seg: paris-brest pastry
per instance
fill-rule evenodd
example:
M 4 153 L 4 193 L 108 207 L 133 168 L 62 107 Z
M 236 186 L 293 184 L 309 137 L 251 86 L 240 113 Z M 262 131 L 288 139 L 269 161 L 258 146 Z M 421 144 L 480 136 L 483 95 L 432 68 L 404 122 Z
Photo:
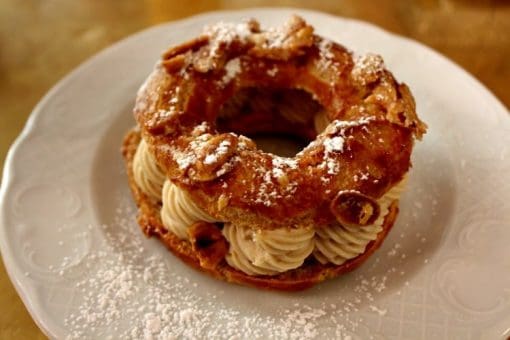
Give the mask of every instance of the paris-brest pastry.
M 355 269 L 381 245 L 395 221 L 415 139 L 421 139 L 427 128 L 416 115 L 414 100 L 407 86 L 396 81 L 379 56 L 371 54 L 356 57 L 343 46 L 314 34 L 314 28 L 295 15 L 280 27 L 264 29 L 254 20 L 236 24 L 220 23 L 206 28 L 201 36 L 167 50 L 138 93 L 134 110 L 137 126 L 126 135 L 123 146 L 130 186 L 139 209 L 138 221 L 145 235 L 157 237 L 176 255 L 190 265 L 226 281 L 280 290 L 298 290 Z M 274 135 L 293 136 L 307 142 L 306 146 L 293 157 L 284 157 L 262 151 L 250 136 L 268 133 Z

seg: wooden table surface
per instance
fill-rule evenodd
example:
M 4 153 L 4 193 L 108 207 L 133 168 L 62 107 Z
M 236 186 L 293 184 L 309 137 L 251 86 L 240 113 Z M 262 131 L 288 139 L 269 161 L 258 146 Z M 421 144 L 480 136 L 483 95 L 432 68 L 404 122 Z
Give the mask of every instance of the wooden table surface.
M 306 1 L 248 0 L 198 1 L 138 0 L 129 1 L 59 0 L 48 1 L 32 0 L 0 0 L 0 168 L 11 144 L 23 127 L 33 107 L 49 89 L 55 83 L 79 64 L 103 48 L 124 37 L 154 24 L 174 20 L 207 11 L 263 6 L 292 6 L 319 10 L 340 16 L 356 18 L 371 22 L 390 31 L 419 41 L 439 51 L 459 64 L 481 81 L 509 108 L 510 100 L 510 1 L 454 0 L 346 0 L 330 1 L 322 0 Z M 0 339 L 37 339 L 45 337 L 33 322 L 12 286 L 2 264 L 0 270 Z

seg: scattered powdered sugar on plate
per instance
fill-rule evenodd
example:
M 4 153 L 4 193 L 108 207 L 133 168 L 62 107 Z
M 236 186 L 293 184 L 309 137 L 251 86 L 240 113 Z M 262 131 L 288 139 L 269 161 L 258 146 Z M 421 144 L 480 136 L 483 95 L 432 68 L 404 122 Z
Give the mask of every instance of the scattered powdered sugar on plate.
M 320 298 L 317 303 L 309 304 L 300 301 L 300 292 L 289 302 L 269 311 L 258 305 L 251 306 L 248 313 L 235 307 L 229 297 L 228 288 L 233 286 L 226 284 L 225 293 L 221 296 L 198 285 L 189 278 L 176 273 L 164 256 L 174 256 L 167 252 L 161 253 L 152 252 L 153 243 L 147 242 L 136 224 L 136 213 L 133 204 L 126 198 L 121 198 L 113 222 L 99 227 L 104 235 L 104 245 L 93 250 L 84 261 L 88 273 L 75 284 L 80 297 L 76 298 L 65 322 L 69 332 L 68 339 L 85 339 L 92 338 L 115 339 L 202 339 L 206 338 L 235 339 L 307 339 L 331 337 L 347 339 L 355 333 L 363 319 L 356 312 L 363 311 L 383 316 L 385 310 L 375 305 L 375 297 L 386 289 L 387 276 L 366 278 L 362 274 L 351 276 L 356 294 L 342 295 L 340 291 L 331 299 Z M 261 294 L 274 294 L 253 289 Z

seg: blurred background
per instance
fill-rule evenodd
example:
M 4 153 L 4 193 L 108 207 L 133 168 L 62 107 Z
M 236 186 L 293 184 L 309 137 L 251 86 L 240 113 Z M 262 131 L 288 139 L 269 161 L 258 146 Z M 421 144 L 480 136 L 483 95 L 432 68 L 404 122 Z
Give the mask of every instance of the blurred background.
M 33 107 L 50 88 L 67 73 L 92 55 L 116 41 L 152 25 L 182 18 L 207 11 L 268 6 L 298 7 L 318 10 L 340 16 L 365 20 L 392 32 L 417 40 L 437 50 L 460 65 L 486 85 L 506 106 L 510 106 L 510 0 L 489 1 L 479 0 L 317 0 L 310 1 L 246 0 L 177 1 L 155 0 L 0 0 L 0 168 L 2 168 L 8 148 L 22 129 Z M 13 288 L 2 265 L 0 265 L 0 339 L 44 339 L 43 335 L 31 319 Z

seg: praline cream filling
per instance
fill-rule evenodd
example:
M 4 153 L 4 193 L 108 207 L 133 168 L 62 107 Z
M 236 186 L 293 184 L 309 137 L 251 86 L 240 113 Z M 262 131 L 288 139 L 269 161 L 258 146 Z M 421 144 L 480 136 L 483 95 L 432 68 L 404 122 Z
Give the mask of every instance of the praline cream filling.
M 163 183 L 166 177 L 163 171 L 161 170 L 153 156 L 150 152 L 147 143 L 142 139 L 135 153 L 133 161 L 133 173 L 134 179 L 138 187 L 147 195 L 153 199 L 159 201 L 161 200 L 161 194 Z
M 304 228 L 294 229 L 285 227 L 272 230 L 264 230 L 241 227 L 228 223 L 224 225 L 223 234 L 229 242 L 230 248 L 226 258 L 227 263 L 233 267 L 250 275 L 273 275 L 300 267 L 304 261 L 312 252 L 314 248 L 314 229 L 312 226 Z
M 337 223 L 316 229 L 314 256 L 321 264 L 331 263 L 339 265 L 350 259 L 354 258 L 365 252 L 366 246 L 372 241 L 376 239 L 378 234 L 382 231 L 385 218 L 388 214 L 390 205 L 396 200 L 398 200 L 405 186 L 405 179 L 390 190 L 377 201 L 380 207 L 380 214 L 376 221 L 371 225 L 362 227 L 358 226 L 344 226 Z
M 324 264 L 329 262 L 338 265 L 363 253 L 370 242 L 375 239 L 381 230 L 391 203 L 398 199 L 404 187 L 404 180 L 378 200 L 381 210 L 379 217 L 372 225 L 363 227 L 347 227 L 336 224 L 319 228 L 311 226 L 303 228 L 296 228 L 284 227 L 272 230 L 256 229 L 225 223 L 223 233 L 229 244 L 229 249 L 226 260 L 229 265 L 249 275 L 273 275 L 300 267 L 306 258 L 311 254 L 320 262 Z M 134 179 L 141 190 L 155 199 L 162 202 L 161 217 L 163 225 L 181 239 L 190 239 L 187 230 L 196 221 L 219 222 L 196 205 L 186 192 L 175 185 L 165 177 L 148 148 L 146 143 L 142 141 L 137 149 L 133 163 Z
M 170 231 L 177 235 L 181 239 L 190 239 L 187 230 L 192 224 L 198 221 L 217 222 L 217 220 L 210 216 L 198 207 L 196 205 L 186 192 L 178 187 L 167 179 L 164 183 L 162 193 L 162 200 L 161 219 L 164 226 Z

